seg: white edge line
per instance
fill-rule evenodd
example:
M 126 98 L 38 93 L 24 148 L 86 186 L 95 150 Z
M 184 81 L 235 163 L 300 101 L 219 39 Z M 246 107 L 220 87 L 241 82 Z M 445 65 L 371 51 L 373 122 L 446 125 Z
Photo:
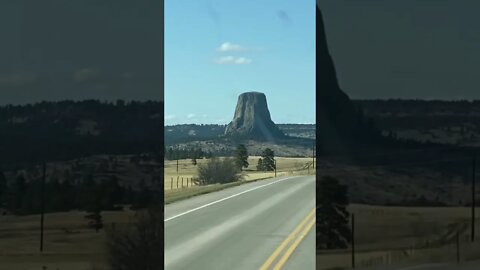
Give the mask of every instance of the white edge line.
M 236 194 L 231 195 L 227 197 L 214 201 L 198 207 L 192 209 L 176 215 L 166 219 L 164 219 L 164 222 L 166 222 L 182 216 L 187 214 L 201 209 L 215 204 L 224 201 L 238 196 L 251 191 L 261 188 L 280 182 L 296 177 L 297 176 L 292 176 L 294 177 L 289 177 L 282 179 L 266 184 L 249 189 Z

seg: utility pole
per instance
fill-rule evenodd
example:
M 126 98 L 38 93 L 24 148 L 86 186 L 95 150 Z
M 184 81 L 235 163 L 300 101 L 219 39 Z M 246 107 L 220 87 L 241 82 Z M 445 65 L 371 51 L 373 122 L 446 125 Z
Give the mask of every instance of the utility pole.
M 315 146 L 315 141 L 313 142 L 312 153 L 312 162 L 313 160 L 312 165 L 313 166 L 312 169 L 315 169 L 315 148 L 316 144 Z
M 475 240 L 475 216 L 476 196 L 476 157 L 474 154 L 473 158 L 472 167 L 472 197 L 471 216 L 471 242 L 474 242 Z
M 41 190 L 41 208 L 40 235 L 40 252 L 43 252 L 43 247 L 44 229 L 44 208 L 45 204 L 44 203 L 45 199 L 44 194 L 46 178 L 46 163 L 43 163 Z
M 274 167 L 275 173 L 275 178 L 277 175 L 277 172 L 276 174 L 277 170 L 276 166 L 277 168 L 276 163 L 276 159 L 274 159 Z
M 178 172 L 179 162 L 178 158 L 177 157 L 176 164 L 176 172 Z

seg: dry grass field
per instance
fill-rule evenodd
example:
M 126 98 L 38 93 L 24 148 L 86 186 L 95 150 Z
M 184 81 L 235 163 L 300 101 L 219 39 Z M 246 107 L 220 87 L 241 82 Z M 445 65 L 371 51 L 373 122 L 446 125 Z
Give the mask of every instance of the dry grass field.
M 87 228 L 84 212 L 72 211 L 73 212 L 45 214 L 45 221 L 44 248 L 43 254 L 39 252 L 40 240 L 40 215 L 18 216 L 0 216 L 0 270 L 10 270 L 41 269 L 46 265 L 46 269 L 73 270 L 83 270 L 104 269 L 100 266 L 105 263 L 105 241 L 106 237 L 105 230 L 100 230 L 97 234 L 94 230 Z M 105 225 L 131 223 L 134 216 L 134 211 L 126 210 L 125 211 L 107 212 L 102 213 Z
M 44 251 L 41 255 L 39 251 L 40 238 L 39 231 L 40 216 L 34 215 L 17 217 L 13 216 L 0 216 L 0 270 L 20 270 L 41 269 L 45 266 L 49 269 L 87 270 L 105 269 L 106 253 L 105 249 L 106 231 L 100 230 L 97 234 L 94 230 L 86 228 L 85 212 L 73 211 L 65 213 L 54 213 L 45 215 L 45 234 Z M 165 197 L 166 203 L 191 196 L 214 191 L 240 184 L 246 181 L 252 181 L 264 178 L 274 177 L 274 173 L 257 172 L 253 170 L 245 170 L 244 179 L 241 183 L 220 184 L 207 186 L 197 186 L 170 190 L 166 184 Z M 277 158 L 277 176 L 289 173 L 306 173 L 303 167 L 311 159 L 293 158 Z M 196 167 L 188 160 L 179 160 L 179 174 L 176 174 L 176 161 L 165 161 L 165 176 L 185 177 L 184 185 L 186 185 L 186 179 L 196 175 Z M 114 212 L 103 212 L 104 223 L 110 227 L 112 223 L 123 224 L 131 222 L 135 212 L 129 210 Z M 250 167 L 255 167 L 258 158 L 253 157 L 249 159 Z M 199 165 L 206 160 L 198 160 Z
M 165 161 L 165 167 L 164 174 L 165 180 L 164 184 L 165 196 L 165 203 L 170 203 L 182 199 L 201 194 L 215 191 L 251 181 L 256 181 L 273 177 L 275 176 L 275 172 L 262 172 L 255 169 L 257 162 L 260 157 L 254 156 L 250 156 L 248 161 L 250 165 L 247 169 L 242 172 L 242 180 L 241 182 L 203 186 L 195 186 L 191 178 L 197 177 L 197 171 L 198 165 L 203 164 L 208 160 L 202 159 L 197 160 L 197 165 L 193 165 L 191 160 L 184 159 L 178 161 L 178 173 L 177 170 L 177 160 Z M 277 177 L 288 175 L 301 174 L 313 174 L 314 172 L 309 166 L 312 162 L 312 158 L 297 158 L 277 157 Z
M 469 221 L 471 208 L 459 207 L 391 207 L 360 205 L 353 204 L 349 206 L 349 211 L 355 214 L 356 250 L 356 266 L 376 266 L 384 264 L 403 262 L 436 262 L 449 261 L 454 262 L 456 258 L 456 231 L 460 232 L 461 254 L 461 260 L 480 259 L 480 237 L 477 237 L 477 243 L 473 245 L 470 242 L 470 225 Z M 327 269 L 335 267 L 343 267 L 350 270 L 351 260 L 351 251 L 349 250 L 321 251 L 317 254 L 318 269 Z M 480 231 L 479 219 L 476 226 L 477 236 Z
M 196 177 L 198 165 L 203 164 L 208 161 L 205 159 L 197 159 L 197 165 L 193 165 L 190 159 L 178 160 L 178 172 L 177 169 L 177 160 L 169 160 L 165 161 L 164 173 L 165 181 L 165 191 L 173 189 L 177 189 L 177 178 L 179 182 L 178 188 L 182 188 L 181 179 L 184 178 L 183 187 L 187 187 L 187 178 L 189 187 L 192 178 Z M 299 171 L 307 171 L 307 165 L 311 165 L 312 161 L 312 158 L 301 158 L 281 157 L 277 157 L 277 176 L 284 175 L 288 173 L 292 174 Z M 250 156 L 248 160 L 250 166 L 242 172 L 243 180 L 248 181 L 272 177 L 274 176 L 274 172 L 260 172 L 256 170 L 256 167 L 259 157 L 255 156 Z M 173 185 L 172 184 L 173 179 Z
M 363 205 L 350 205 L 349 210 L 356 215 L 357 266 L 377 265 L 382 263 L 393 262 L 443 260 L 454 260 L 454 247 L 450 244 L 455 240 L 451 236 L 456 224 L 461 231 L 462 259 L 480 258 L 480 246 L 472 246 L 468 244 L 469 228 L 461 225 L 468 219 L 470 212 L 468 208 L 450 208 L 382 207 Z M 87 228 L 83 212 L 71 211 L 73 212 L 47 214 L 45 218 L 45 235 L 44 254 L 39 254 L 39 215 L 17 217 L 9 216 L 0 216 L 0 269 L 10 270 L 39 269 L 45 265 L 47 269 L 72 270 L 88 270 L 101 269 L 106 257 L 104 248 L 105 242 L 105 233 L 102 229 L 99 233 Z M 319 253 L 318 258 L 320 269 L 327 269 L 336 266 L 348 267 L 350 263 L 349 249 Z M 119 224 L 131 222 L 134 215 L 134 211 L 126 210 L 124 211 L 103 213 L 105 224 L 111 226 L 112 222 Z M 436 248 L 432 245 L 436 239 L 442 241 L 444 248 Z M 432 247 L 423 249 L 428 239 Z M 476 229 L 480 234 L 480 221 Z
M 372 206 L 361 204 L 352 204 L 349 208 L 350 212 L 355 213 L 357 262 L 358 266 L 378 265 L 388 263 L 411 261 L 454 260 L 454 234 L 458 229 L 461 234 L 461 253 L 462 259 L 480 258 L 480 244 L 473 246 L 468 244 L 470 208 L 461 207 L 394 207 Z M 49 269 L 70 270 L 105 269 L 102 265 L 106 261 L 105 242 L 105 231 L 97 232 L 86 227 L 85 213 L 76 211 L 64 213 L 53 213 L 45 216 L 45 242 L 43 255 L 39 251 L 39 215 L 17 217 L 11 216 L 0 216 L 0 270 L 10 270 L 41 269 L 43 265 Z M 165 161 L 165 199 L 167 203 L 179 199 L 229 187 L 240 183 L 183 188 L 171 190 L 168 182 L 169 178 L 178 176 L 188 178 L 195 176 L 197 168 L 188 160 L 180 160 L 178 175 L 176 171 L 176 161 Z M 358 178 L 363 181 L 366 177 L 375 179 L 375 183 L 367 182 L 375 187 L 377 179 L 367 170 L 342 167 L 321 167 L 324 172 L 335 176 L 347 183 Z M 336 266 L 347 268 L 350 264 L 349 250 L 335 250 L 318 254 L 319 269 L 327 269 Z M 277 175 L 286 174 L 305 174 L 314 172 L 303 169 L 306 164 L 312 161 L 308 158 L 277 158 Z M 135 212 L 128 210 L 116 212 L 103 212 L 105 225 L 130 223 Z M 257 172 L 255 169 L 258 157 L 249 158 L 250 167 L 244 173 L 244 182 L 267 177 L 272 177 L 273 173 Z M 422 175 L 418 175 L 413 179 L 401 178 L 383 169 L 377 180 L 389 180 L 383 184 L 390 184 L 397 181 L 410 184 Z M 369 194 L 380 196 L 381 192 L 369 188 Z M 367 189 L 368 185 L 357 185 L 354 190 Z M 477 235 L 480 235 L 480 219 L 477 223 Z M 206 160 L 198 160 L 199 165 Z M 123 166 L 119 166 L 119 171 L 123 170 Z M 438 249 L 438 245 L 444 246 Z

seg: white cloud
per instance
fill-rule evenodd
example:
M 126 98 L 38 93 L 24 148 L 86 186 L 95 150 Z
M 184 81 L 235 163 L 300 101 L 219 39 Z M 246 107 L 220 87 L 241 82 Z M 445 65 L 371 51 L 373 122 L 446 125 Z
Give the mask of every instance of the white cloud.
M 187 115 L 187 118 L 191 119 L 189 118 L 194 118 L 196 115 L 193 113 L 191 113 Z
M 232 52 L 245 51 L 248 49 L 240 45 L 231 43 L 229 42 L 224 42 L 224 43 L 220 45 L 220 46 L 217 50 L 221 52 Z
M 177 117 L 174 115 L 165 115 L 164 119 L 167 120 L 172 120 L 173 119 Z
M 216 61 L 217 64 L 249 64 L 253 61 L 251 59 L 243 57 L 226 56 L 218 59 Z

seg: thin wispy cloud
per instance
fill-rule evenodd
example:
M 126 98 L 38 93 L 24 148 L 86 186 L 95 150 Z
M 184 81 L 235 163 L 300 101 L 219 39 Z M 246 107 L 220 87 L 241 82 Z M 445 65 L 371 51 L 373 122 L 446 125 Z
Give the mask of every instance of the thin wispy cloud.
M 249 64 L 253 61 L 251 59 L 243 57 L 227 56 L 219 58 L 216 61 L 217 64 L 240 64 L 238 65 L 245 64 Z
M 176 118 L 176 116 L 174 115 L 165 115 L 164 119 L 167 120 L 172 120 Z
M 193 113 L 191 113 L 187 115 L 187 119 L 188 117 L 190 119 L 195 117 L 196 115 Z
M 236 44 L 229 42 L 223 42 L 218 48 L 217 46 L 217 51 L 221 53 L 227 53 L 244 52 L 260 52 L 265 50 L 264 48 L 260 47 L 248 47 L 237 44 Z
M 240 52 L 249 50 L 247 48 L 237 44 L 235 44 L 228 42 L 224 42 L 224 43 L 220 45 L 217 49 L 218 51 L 223 52 Z

